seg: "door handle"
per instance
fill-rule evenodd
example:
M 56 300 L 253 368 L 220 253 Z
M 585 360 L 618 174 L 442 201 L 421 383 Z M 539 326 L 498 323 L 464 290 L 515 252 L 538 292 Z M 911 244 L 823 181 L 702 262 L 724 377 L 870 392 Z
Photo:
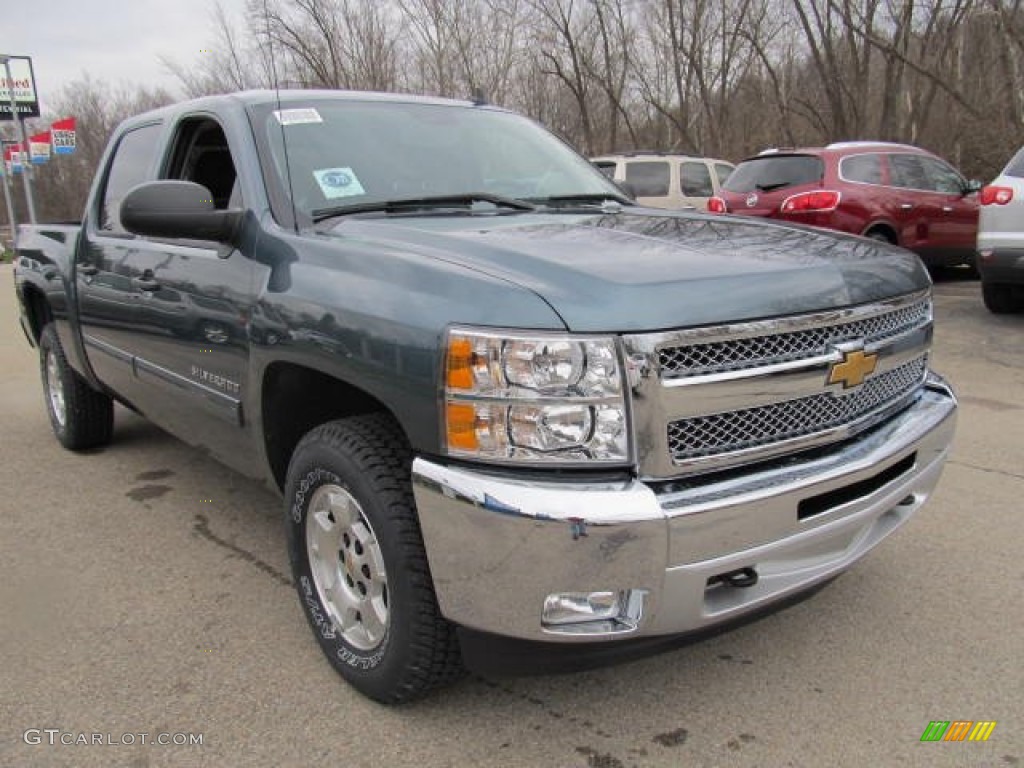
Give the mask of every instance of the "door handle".
M 81 275 L 88 276 L 94 276 L 99 273 L 99 268 L 92 264 L 78 264 L 78 271 Z
M 942 208 L 943 212 L 948 213 L 950 213 L 954 211 L 953 207 L 949 206 L 943 206 Z
M 911 203 L 904 203 L 899 206 L 901 210 L 908 211 L 914 208 L 914 205 Z
M 137 277 L 132 280 L 133 285 L 140 290 L 146 292 L 153 292 L 159 290 L 161 286 L 155 279 L 144 277 Z

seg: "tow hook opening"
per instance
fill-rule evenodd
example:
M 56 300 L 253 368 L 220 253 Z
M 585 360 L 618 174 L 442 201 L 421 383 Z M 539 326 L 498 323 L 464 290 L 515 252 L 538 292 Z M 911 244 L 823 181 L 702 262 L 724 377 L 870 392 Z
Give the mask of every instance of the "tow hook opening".
M 707 587 L 709 588 L 718 584 L 722 584 L 729 587 L 740 588 L 752 587 L 758 583 L 759 576 L 754 567 L 746 567 L 725 573 L 716 575 L 709 578 L 707 582 Z

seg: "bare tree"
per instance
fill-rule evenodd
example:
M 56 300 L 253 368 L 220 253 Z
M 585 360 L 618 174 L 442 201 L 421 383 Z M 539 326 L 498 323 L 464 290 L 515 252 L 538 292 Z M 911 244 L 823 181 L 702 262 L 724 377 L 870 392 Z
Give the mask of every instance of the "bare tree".
M 384 3 L 346 2 L 341 7 L 341 26 L 344 31 L 342 50 L 346 59 L 350 63 L 347 87 L 361 89 L 384 91 L 397 89 L 401 84 L 399 61 L 402 55 L 400 42 L 405 32 L 405 25 L 396 12 Z
M 263 43 L 263 56 L 270 57 L 275 83 L 302 87 L 388 90 L 398 87 L 398 47 L 402 29 L 390 5 L 351 0 L 248 0 L 254 33 Z
M 994 14 L 997 20 L 996 30 L 998 43 L 996 49 L 999 54 L 999 63 L 1003 76 L 1006 112 L 1009 123 L 1019 125 L 1024 124 L 1024 10 L 1020 0 L 1005 3 L 1001 0 L 989 0 L 985 10 Z
M 592 95 L 596 88 L 589 74 L 598 44 L 597 20 L 591 4 L 583 0 L 528 0 L 535 13 L 533 32 L 536 40 L 540 71 L 558 80 L 567 90 L 575 101 L 579 119 L 579 136 L 576 140 L 586 153 L 593 153 L 596 148 Z
M 793 0 L 792 7 L 799 25 L 805 37 L 810 59 L 816 72 L 827 109 L 827 116 L 822 120 L 833 138 L 847 139 L 861 137 L 865 130 L 863 109 L 868 99 L 870 81 L 872 49 L 858 35 L 858 29 L 850 19 L 855 17 L 864 35 L 870 34 L 879 6 L 879 0 L 829 0 L 825 4 L 813 0 Z
M 500 102 L 506 98 L 523 52 L 521 29 L 523 5 L 521 0 L 397 0 L 411 35 L 413 60 L 418 70 L 407 74 L 408 81 L 417 89 L 441 95 L 465 98 L 478 93 Z
M 449 20 L 449 14 L 445 0 L 398 0 L 399 7 L 408 24 L 414 41 L 414 57 L 419 73 L 410 73 L 410 79 L 426 90 L 432 90 L 441 95 L 452 95 L 455 89 L 456 65 L 455 56 L 450 38 L 452 24 Z
M 619 146 L 619 127 L 621 122 L 629 133 L 631 144 L 635 147 L 637 143 L 637 133 L 627 101 L 634 63 L 633 54 L 638 36 L 634 21 L 628 13 L 625 0 L 594 0 L 594 10 L 599 42 L 597 56 L 584 61 L 589 76 L 603 92 L 606 100 L 605 126 L 603 132 L 604 140 L 597 149 L 614 150 Z
M 160 58 L 167 69 L 178 78 L 187 96 L 192 97 L 271 86 L 273 82 L 269 61 L 251 28 L 238 29 L 229 17 L 221 4 L 216 2 L 211 13 L 214 35 L 207 52 L 199 59 L 197 64 L 184 64 L 164 57 Z
M 749 77 L 769 61 L 769 45 L 782 26 L 773 17 L 769 0 L 647 0 L 644 30 L 647 43 L 644 49 L 647 60 L 637 65 L 637 77 L 644 100 L 670 123 L 676 135 L 673 145 L 689 152 L 719 154 L 731 148 L 735 141 L 738 103 L 736 97 L 741 84 L 749 84 Z

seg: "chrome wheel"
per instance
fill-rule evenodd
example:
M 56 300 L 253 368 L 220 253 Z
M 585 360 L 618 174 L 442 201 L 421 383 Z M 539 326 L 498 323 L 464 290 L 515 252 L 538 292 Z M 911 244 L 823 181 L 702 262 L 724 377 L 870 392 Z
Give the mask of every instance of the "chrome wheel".
M 389 620 L 387 576 L 381 550 L 374 532 L 356 499 L 344 487 L 328 484 L 317 489 L 310 501 L 306 524 L 306 547 L 313 580 L 320 600 L 345 641 L 354 648 L 365 651 L 378 647 L 386 635 Z
M 63 379 L 61 375 L 60 365 L 57 356 L 57 352 L 53 349 L 48 349 L 46 359 L 46 389 L 52 414 L 61 428 L 66 427 L 66 404 Z

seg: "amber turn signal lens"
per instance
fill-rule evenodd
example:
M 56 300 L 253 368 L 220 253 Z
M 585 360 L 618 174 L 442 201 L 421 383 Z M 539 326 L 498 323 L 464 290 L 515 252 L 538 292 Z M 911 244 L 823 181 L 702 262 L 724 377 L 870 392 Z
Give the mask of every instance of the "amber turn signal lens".
M 476 409 L 474 405 L 468 404 L 458 404 L 449 402 L 446 406 L 446 427 L 448 447 L 469 451 L 474 451 L 479 447 L 476 433 Z
M 447 384 L 449 388 L 467 390 L 473 387 L 472 363 L 473 354 L 471 342 L 467 339 L 454 338 L 450 341 L 447 356 Z

